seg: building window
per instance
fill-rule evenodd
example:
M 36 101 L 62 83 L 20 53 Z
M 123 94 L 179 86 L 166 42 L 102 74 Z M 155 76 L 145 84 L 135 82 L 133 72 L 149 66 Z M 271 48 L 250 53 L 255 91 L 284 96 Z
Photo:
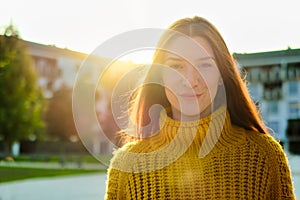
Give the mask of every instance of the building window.
M 56 78 L 57 70 L 56 61 L 55 59 L 47 58 L 43 57 L 33 56 L 37 70 L 39 74 L 39 76 L 43 76 L 47 78 L 48 79 L 52 79 L 52 80 Z
M 251 82 L 256 82 L 260 80 L 260 69 L 258 68 L 245 67 L 245 68 L 247 72 L 247 80 Z
M 282 98 L 282 82 L 269 82 L 264 84 L 264 99 L 267 100 L 278 100 Z
M 292 118 L 299 118 L 300 116 L 300 102 L 290 102 L 289 105 L 289 117 Z
M 289 142 L 289 151 L 292 153 L 296 154 L 300 154 L 300 147 L 299 149 L 300 141 L 300 119 L 289 119 L 288 121 L 287 130 L 287 134 Z
M 279 109 L 278 102 L 274 101 L 270 101 L 272 102 L 268 102 L 267 107 L 267 113 L 269 114 L 274 114 L 272 115 L 277 114 L 279 113 Z
M 280 81 L 280 66 L 276 66 L 278 65 L 271 67 L 271 69 L 269 71 L 269 81 Z
M 299 83 L 296 81 L 291 81 L 291 83 L 290 81 L 288 85 L 289 95 L 298 95 L 299 93 Z
M 299 78 L 300 73 L 299 68 L 300 70 L 300 63 L 289 63 L 287 69 L 287 75 L 289 80 L 290 78 L 290 80 Z

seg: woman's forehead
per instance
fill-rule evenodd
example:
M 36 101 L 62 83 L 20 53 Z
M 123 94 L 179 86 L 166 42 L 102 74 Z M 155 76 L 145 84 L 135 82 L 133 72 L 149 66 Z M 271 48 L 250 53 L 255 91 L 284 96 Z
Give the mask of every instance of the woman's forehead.
M 210 45 L 204 38 L 198 37 L 192 37 L 194 38 L 180 36 L 182 37 L 179 37 L 171 40 L 165 47 L 164 50 L 167 52 L 165 58 L 166 59 L 172 58 L 177 59 L 184 59 L 189 61 L 193 61 L 202 59 L 207 58 L 215 58 L 214 52 L 213 51 Z

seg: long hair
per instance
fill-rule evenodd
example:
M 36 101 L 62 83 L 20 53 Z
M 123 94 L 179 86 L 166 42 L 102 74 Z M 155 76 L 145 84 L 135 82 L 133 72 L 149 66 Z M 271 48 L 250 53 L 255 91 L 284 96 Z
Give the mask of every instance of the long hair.
M 259 111 L 249 95 L 247 88 L 237 68 L 236 63 L 230 53 L 224 40 L 218 30 L 210 22 L 203 18 L 197 16 L 192 18 L 185 18 L 177 21 L 170 26 L 166 31 L 170 30 L 178 32 L 192 38 L 195 37 L 201 37 L 207 40 L 211 47 L 216 57 L 216 62 L 222 78 L 226 94 L 226 98 L 227 108 L 231 118 L 232 123 L 248 130 L 262 133 L 269 134 L 267 129 L 262 120 Z M 139 139 L 149 135 L 149 132 L 153 132 L 157 129 L 158 119 L 159 116 L 150 116 L 149 113 L 150 109 L 153 105 L 158 104 L 165 108 L 170 107 L 170 104 L 166 96 L 164 87 L 159 84 L 146 84 L 139 89 L 135 95 L 131 108 L 131 118 L 136 126 L 136 132 Z M 158 82 L 162 79 L 159 67 L 153 65 L 150 69 L 145 79 L 145 82 L 150 81 Z M 158 48 L 157 48 L 154 54 L 153 63 L 161 63 L 165 55 L 164 51 Z M 166 43 L 167 37 L 163 34 L 157 45 L 161 47 Z M 142 127 L 151 124 L 147 129 L 143 129 Z

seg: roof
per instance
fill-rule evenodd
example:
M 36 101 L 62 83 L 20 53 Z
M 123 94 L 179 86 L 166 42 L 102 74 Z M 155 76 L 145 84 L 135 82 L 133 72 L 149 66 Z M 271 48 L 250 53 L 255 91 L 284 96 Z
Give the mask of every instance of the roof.
M 258 58 L 265 57 L 263 58 L 270 57 L 282 57 L 298 55 L 299 57 L 300 53 L 300 49 L 293 49 L 289 48 L 285 50 L 280 50 L 264 52 L 246 53 L 233 53 L 233 56 L 238 59 L 238 58 L 242 58 L 241 59 L 246 57 L 249 58 Z
M 266 52 L 248 53 L 233 53 L 233 56 L 241 66 L 251 66 L 268 65 L 290 63 L 300 62 L 300 49 L 293 49 L 289 48 L 285 50 L 270 51 Z

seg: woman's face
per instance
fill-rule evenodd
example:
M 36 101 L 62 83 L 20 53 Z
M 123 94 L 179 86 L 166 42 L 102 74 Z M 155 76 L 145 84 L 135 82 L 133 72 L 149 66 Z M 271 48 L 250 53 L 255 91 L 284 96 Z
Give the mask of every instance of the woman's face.
M 194 37 L 193 40 L 182 36 L 175 39 L 167 48 L 167 50 L 173 53 L 168 53 L 163 62 L 164 65 L 166 66 L 163 71 L 163 81 L 167 98 L 171 105 L 172 113 L 172 117 L 177 120 L 188 121 L 198 119 L 211 113 L 211 108 L 210 106 L 216 95 L 219 86 L 222 82 L 221 76 L 215 61 L 215 56 L 213 51 L 208 42 L 204 38 L 198 37 Z

